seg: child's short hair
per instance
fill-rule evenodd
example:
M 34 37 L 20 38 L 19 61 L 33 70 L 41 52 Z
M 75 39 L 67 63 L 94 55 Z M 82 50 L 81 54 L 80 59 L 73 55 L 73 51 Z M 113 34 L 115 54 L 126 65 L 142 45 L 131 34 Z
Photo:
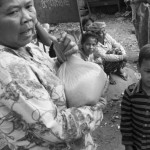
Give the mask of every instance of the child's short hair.
M 140 67 L 141 65 L 143 60 L 146 59 L 146 60 L 150 60 L 150 44 L 146 44 L 146 45 L 142 47 L 140 51 L 139 56 L 138 63 Z
M 88 38 L 95 38 L 97 41 L 98 44 L 98 36 L 95 34 L 91 32 L 87 32 L 83 34 L 81 40 L 81 45 L 82 45 L 86 42 Z
M 82 21 L 82 26 L 83 28 L 88 21 L 94 22 L 95 21 L 91 18 L 84 18 Z

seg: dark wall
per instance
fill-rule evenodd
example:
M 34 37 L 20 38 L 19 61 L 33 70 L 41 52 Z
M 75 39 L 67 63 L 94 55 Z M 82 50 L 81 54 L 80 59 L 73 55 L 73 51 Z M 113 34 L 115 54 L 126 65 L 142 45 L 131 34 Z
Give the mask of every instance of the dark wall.
M 34 0 L 35 6 L 37 11 L 37 15 L 40 22 L 43 23 L 61 23 L 74 22 L 78 22 L 80 21 L 79 16 L 77 4 L 77 0 Z

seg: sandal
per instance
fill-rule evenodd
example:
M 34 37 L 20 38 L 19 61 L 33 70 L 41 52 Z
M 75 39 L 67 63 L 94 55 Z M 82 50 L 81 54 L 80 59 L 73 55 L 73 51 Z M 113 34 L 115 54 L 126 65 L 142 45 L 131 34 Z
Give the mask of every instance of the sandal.
M 127 81 L 128 76 L 125 72 L 121 73 L 122 72 L 116 72 L 116 74 L 124 80 Z
M 115 81 L 111 76 L 110 74 L 109 78 L 109 82 L 111 85 L 115 85 L 117 83 Z

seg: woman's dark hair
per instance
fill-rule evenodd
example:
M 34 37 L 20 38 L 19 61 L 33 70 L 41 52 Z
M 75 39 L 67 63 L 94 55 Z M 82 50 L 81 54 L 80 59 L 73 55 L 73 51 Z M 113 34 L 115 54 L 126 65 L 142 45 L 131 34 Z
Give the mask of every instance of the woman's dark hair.
M 146 60 L 150 60 L 150 44 L 146 44 L 146 45 L 142 47 L 140 51 L 139 56 L 138 63 L 140 67 L 144 59 Z
M 88 21 L 94 22 L 95 21 L 91 18 L 84 18 L 82 21 L 82 26 L 83 28 Z
M 95 38 L 97 41 L 98 44 L 98 36 L 96 34 L 89 32 L 87 32 L 83 34 L 81 40 L 81 45 L 82 45 L 86 42 L 88 38 Z

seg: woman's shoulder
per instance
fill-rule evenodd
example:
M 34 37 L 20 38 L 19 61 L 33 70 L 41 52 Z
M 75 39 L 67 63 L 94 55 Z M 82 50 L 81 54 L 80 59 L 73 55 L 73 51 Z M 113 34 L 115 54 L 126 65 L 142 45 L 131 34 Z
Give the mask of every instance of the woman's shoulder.
M 0 65 L 8 64 L 12 64 L 13 62 L 17 62 L 17 64 L 19 60 L 20 61 L 16 55 L 12 52 L 11 52 L 9 48 L 4 47 L 0 46 Z

